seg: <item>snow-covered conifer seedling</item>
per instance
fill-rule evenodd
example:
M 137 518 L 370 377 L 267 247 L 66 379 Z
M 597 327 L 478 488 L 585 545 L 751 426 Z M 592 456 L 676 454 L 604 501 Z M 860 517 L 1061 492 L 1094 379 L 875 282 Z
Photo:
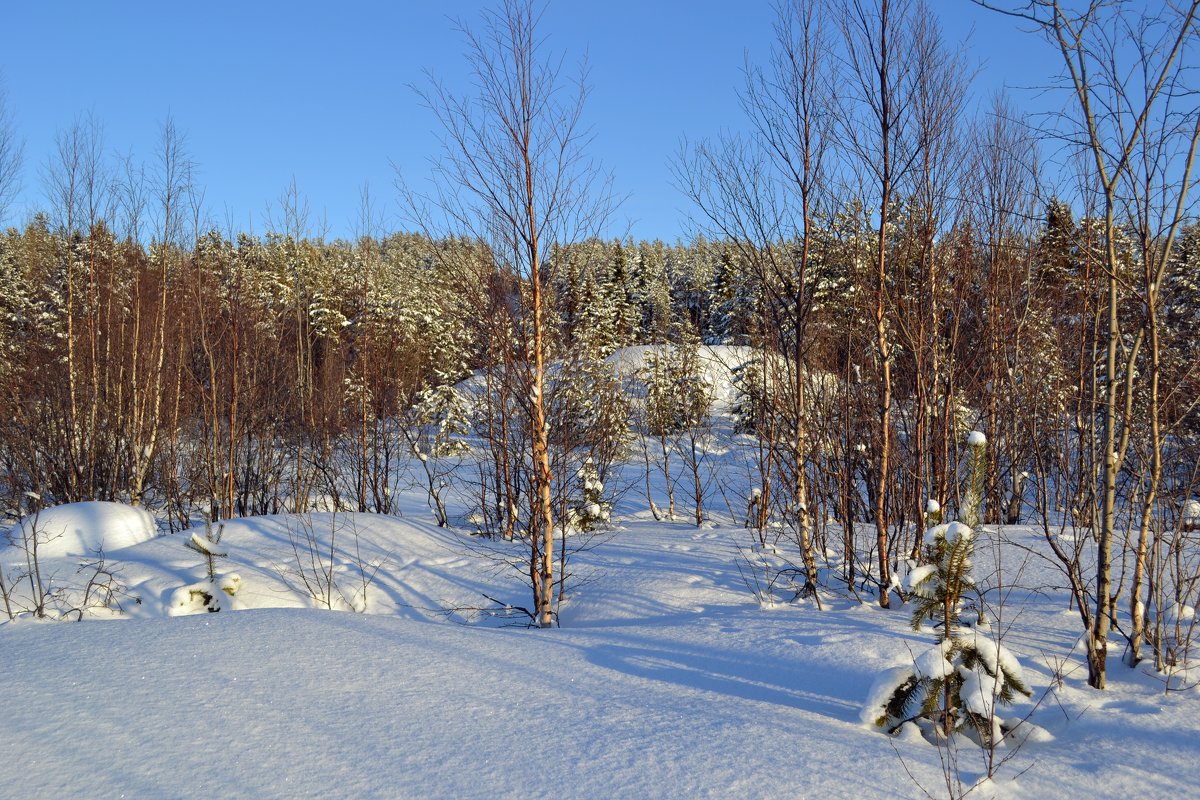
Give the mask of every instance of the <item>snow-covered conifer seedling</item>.
M 927 563 L 910 571 L 905 582 L 913 603 L 912 627 L 919 631 L 926 620 L 940 625 L 940 640 L 931 648 L 914 656 L 911 663 L 883 673 L 873 686 L 865 711 L 874 725 L 896 734 L 908 724 L 914 724 L 925 738 L 935 742 L 961 731 L 985 748 L 999 743 L 1012 727 L 996 714 L 996 703 L 1011 704 L 1018 694 L 1030 696 L 1019 662 L 999 643 L 981 631 L 963 627 L 959 619 L 965 595 L 977 592 L 971 571 L 975 532 L 970 525 L 957 521 L 932 526 L 926 534 L 930 544 Z M 982 480 L 986 465 L 986 437 L 974 431 L 968 439 L 969 478 L 961 517 L 971 520 L 979 520 Z
M 590 532 L 600 525 L 608 522 L 610 518 L 610 505 L 603 497 L 604 487 L 593 459 L 589 456 L 577 472 L 580 495 L 579 500 L 571 515 L 571 524 L 574 529 L 585 533 Z
M 214 530 L 210 520 L 206 517 L 203 535 L 194 530 L 184 546 L 204 556 L 207 576 L 205 580 L 179 588 L 172 593 L 168 609 L 169 615 L 176 616 L 233 609 L 237 607 L 234 600 L 241 585 L 241 576 L 235 573 L 217 574 L 215 567 L 216 558 L 226 557 L 227 553 L 218 551 L 218 546 L 224 531 L 224 526 L 220 525 Z

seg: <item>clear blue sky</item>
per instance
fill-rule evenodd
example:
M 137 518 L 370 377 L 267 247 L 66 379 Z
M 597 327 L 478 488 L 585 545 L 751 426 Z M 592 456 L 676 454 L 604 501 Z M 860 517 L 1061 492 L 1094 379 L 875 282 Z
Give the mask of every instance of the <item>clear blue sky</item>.
M 41 177 L 56 133 L 89 111 L 103 123 L 107 149 L 150 160 L 161 121 L 172 115 L 200 169 L 210 213 L 222 226 L 228 215 L 238 228 L 262 230 L 264 209 L 294 179 L 316 215 L 326 217 L 330 236 L 348 235 L 355 227 L 361 185 L 368 182 L 375 197 L 386 202 L 389 226 L 399 226 L 392 163 L 414 181 L 428 177 L 428 159 L 438 151 L 432 118 L 409 86 L 425 84 L 427 68 L 455 85 L 464 77 L 463 44 L 451 18 L 475 23 L 484 4 L 476 0 L 288 2 L 245 0 L 89 2 L 0 2 L 0 66 L 18 131 L 26 144 L 24 187 L 13 221 L 44 204 Z M 669 240 L 689 236 L 687 203 L 672 186 L 670 165 L 682 137 L 698 139 L 743 126 L 736 98 L 745 56 L 762 57 L 770 46 L 773 11 L 769 0 L 660 0 L 554 0 L 543 22 L 549 45 L 572 61 L 588 54 L 592 91 L 586 113 L 596 135 L 592 153 L 613 172 L 617 194 L 627 196 L 611 232 Z M 1018 32 L 1013 22 L 961 0 L 931 0 L 949 40 L 957 43 L 970 33 L 968 59 L 980 67 L 974 90 L 979 98 L 1002 86 L 1028 86 L 1042 82 L 1055 65 L 1038 39 Z

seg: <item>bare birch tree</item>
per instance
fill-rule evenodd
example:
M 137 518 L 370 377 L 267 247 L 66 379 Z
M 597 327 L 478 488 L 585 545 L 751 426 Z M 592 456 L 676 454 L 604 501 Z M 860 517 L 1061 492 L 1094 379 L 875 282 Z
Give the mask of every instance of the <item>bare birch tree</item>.
M 827 14 L 820 0 L 791 0 L 780 5 L 772 54 L 765 68 L 749 65 L 741 104 L 754 130 L 750 142 L 727 139 L 716 145 L 701 144 L 683 158 L 676 174 L 686 194 L 699 208 L 712 232 L 730 241 L 762 287 L 766 326 L 778 336 L 770 346 L 783 357 L 763 359 L 763 379 L 780 388 L 773 393 L 786 434 L 788 481 L 787 520 L 800 550 L 805 572 L 804 595 L 816 596 L 817 574 L 808 481 L 809 446 L 807 393 L 809 352 L 813 343 L 809 331 L 814 310 L 831 290 L 814 255 L 816 235 L 822 216 L 830 214 L 829 157 L 834 125 L 834 103 L 830 64 L 833 58 Z
M 153 285 L 145 286 L 139 281 L 136 293 L 134 346 L 138 348 L 131 362 L 130 382 L 134 388 L 127 442 L 130 471 L 128 491 L 132 504 L 140 505 L 143 501 L 153 464 L 159 448 L 162 429 L 164 400 L 170 376 L 167 367 L 167 352 L 175 348 L 168 338 L 171 315 L 168 302 L 172 275 L 177 271 L 178 245 L 184 227 L 187 197 L 193 178 L 193 165 L 186 152 L 184 135 L 175 126 L 173 119 L 169 118 L 162 125 L 159 138 L 156 188 L 159 201 L 152 255 L 158 269 Z M 143 317 L 142 304 L 148 303 L 153 312 Z
M 23 142 L 18 138 L 12 110 L 8 103 L 7 91 L 3 83 L 3 76 L 0 74 L 0 226 L 6 221 L 10 207 L 20 189 L 20 176 L 23 158 Z
M 529 499 L 530 581 L 534 589 L 536 622 L 544 628 L 554 624 L 554 532 L 548 423 L 545 397 L 548 301 L 545 291 L 552 253 L 560 246 L 585 239 L 609 210 L 607 191 L 596 192 L 602 176 L 585 154 L 591 136 L 581 121 L 587 90 L 584 70 L 574 82 L 564 76 L 561 58 L 548 53 L 539 26 L 544 10 L 531 0 L 502 0 L 498 9 L 485 11 L 479 28 L 458 25 L 466 40 L 466 57 L 472 76 L 475 93 L 459 94 L 436 80 L 420 95 L 436 117 L 442 133 L 443 154 L 435 169 L 442 184 L 432 199 L 454 231 L 487 243 L 497 271 L 509 270 L 523 281 L 522 301 L 526 315 L 520 332 L 524 351 L 520 369 L 528 415 L 532 488 Z
M 840 11 L 845 47 L 846 91 L 842 129 L 861 176 L 862 190 L 874 213 L 875 235 L 871 289 L 878 379 L 877 420 L 873 444 L 874 516 L 877 539 L 879 602 L 884 609 L 890 606 L 889 593 L 891 589 L 889 501 L 892 495 L 890 479 L 893 444 L 893 334 L 889 329 L 887 310 L 890 302 L 888 251 L 899 187 L 917 162 L 920 147 L 912 141 L 914 63 L 909 59 L 914 13 L 928 13 L 923 7 L 916 10 L 910 0 L 846 0 Z

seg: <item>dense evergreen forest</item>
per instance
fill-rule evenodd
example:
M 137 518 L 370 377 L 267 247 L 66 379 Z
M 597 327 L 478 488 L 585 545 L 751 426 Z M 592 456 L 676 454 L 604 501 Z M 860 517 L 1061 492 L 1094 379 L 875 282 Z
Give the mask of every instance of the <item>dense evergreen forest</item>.
M 26 490 L 65 500 L 122 499 L 163 508 L 179 526 L 200 511 L 218 518 L 304 506 L 314 493 L 359 510 L 388 511 L 387 486 L 405 428 L 447 413 L 448 391 L 474 372 L 519 355 L 522 281 L 511 273 L 493 272 L 487 249 L 477 242 L 405 234 L 332 241 L 283 233 L 229 236 L 171 221 L 170 243 L 143 245 L 131 235 L 144 221 L 97 216 L 75 207 L 60 224 L 44 213 L 0 238 L 2 387 L 8 412 L 2 420 L 5 501 L 14 508 Z M 999 520 L 1021 475 L 1052 476 L 1050 505 L 1073 514 L 1085 506 L 1091 455 L 1076 442 L 1097 422 L 1097 319 L 1104 306 L 1098 224 L 1053 200 L 1038 216 L 1009 213 L 1011 227 L 991 234 L 970 215 L 932 242 L 922 241 L 922 221 L 902 215 L 889 236 L 888 323 L 895 336 L 896 461 L 890 517 L 919 521 L 927 497 L 953 502 L 956 438 L 969 425 L 983 425 L 1003 448 L 989 483 L 991 517 Z M 552 360 L 602 364 L 619 347 L 653 344 L 738 344 L 785 356 L 743 384 L 756 416 L 752 426 L 785 440 L 795 421 L 770 417 L 786 410 L 794 330 L 784 319 L 795 307 L 760 267 L 763 259 L 797 259 L 800 243 L 782 240 L 762 250 L 746 242 L 698 238 L 689 243 L 589 241 L 555 250 L 548 279 Z M 848 211 L 821 229 L 808 254 L 811 286 L 803 352 L 808 370 L 833 379 L 813 382 L 809 428 L 818 433 L 810 468 L 840 516 L 866 517 L 870 497 L 839 497 L 846 478 L 868 470 L 875 384 L 868 288 L 873 234 L 866 216 Z M 1190 489 L 1196 452 L 1200 293 L 1200 227 L 1183 230 L 1160 301 L 1162 427 L 1173 432 L 1167 494 L 1180 502 Z M 1122 306 L 1123 327 L 1137 335 L 1145 310 L 1131 300 Z M 1130 430 L 1129 481 L 1137 479 L 1144 443 Z M 1130 235 L 1121 250 L 1133 284 L 1139 261 Z M 1133 381 L 1132 413 L 1147 401 Z M 565 370 L 561 381 L 604 378 Z

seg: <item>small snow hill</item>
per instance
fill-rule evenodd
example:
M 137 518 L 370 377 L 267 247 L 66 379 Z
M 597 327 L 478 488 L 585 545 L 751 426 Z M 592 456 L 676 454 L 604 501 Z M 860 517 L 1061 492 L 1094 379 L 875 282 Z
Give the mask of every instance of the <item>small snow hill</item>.
M 150 540 L 158 534 L 155 518 L 143 509 L 115 502 L 89 501 L 50 507 L 24 517 L 7 532 L 5 542 L 9 547 L 0 552 L 0 560 L 24 560 L 23 543 L 36 536 L 39 556 L 45 558 L 72 557 L 89 557 L 106 554 Z

